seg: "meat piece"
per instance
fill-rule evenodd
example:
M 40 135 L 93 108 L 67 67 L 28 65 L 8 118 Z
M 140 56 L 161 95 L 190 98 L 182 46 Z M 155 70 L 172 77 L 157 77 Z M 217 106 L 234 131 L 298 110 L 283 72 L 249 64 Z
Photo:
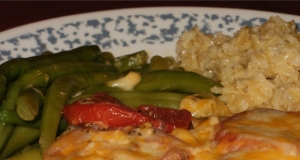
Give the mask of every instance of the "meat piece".
M 190 159 L 190 155 L 189 154 L 186 150 L 180 149 L 174 149 L 169 151 L 168 151 L 165 156 L 164 156 L 162 160 L 188 160 Z
M 49 148 L 44 155 L 44 160 L 68 160 L 72 159 L 76 160 L 99 159 L 108 159 L 141 160 L 160 160 L 164 158 L 172 160 L 186 160 L 191 159 L 192 156 L 190 150 L 190 146 L 186 143 L 164 132 L 153 129 L 150 123 L 138 128 L 129 128 L 125 130 L 116 130 L 102 131 L 90 129 L 80 128 L 72 130 L 59 137 Z
M 280 157 L 280 156 L 284 157 L 288 156 L 295 157 L 300 157 L 300 113 L 289 113 L 275 110 L 271 109 L 254 109 L 256 110 L 247 111 L 237 114 L 221 122 L 220 127 L 217 132 L 215 139 L 216 145 L 216 151 L 228 157 L 235 155 L 239 157 L 247 155 L 254 155 L 258 153 L 262 153 L 261 155 L 267 152 L 273 153 Z M 254 154 L 248 154 L 248 152 L 252 152 Z

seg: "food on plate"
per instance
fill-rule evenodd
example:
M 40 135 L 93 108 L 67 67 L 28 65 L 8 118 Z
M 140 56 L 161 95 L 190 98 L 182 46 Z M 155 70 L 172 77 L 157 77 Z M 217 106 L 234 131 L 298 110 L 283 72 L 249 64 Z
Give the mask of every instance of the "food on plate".
M 194 128 L 188 130 L 181 128 L 176 128 L 169 134 L 153 128 L 150 122 L 138 127 L 127 127 L 120 129 L 115 129 L 106 131 L 88 128 L 71 129 L 61 136 L 50 147 L 45 154 L 45 159 L 78 159 L 82 158 L 87 159 L 91 159 L 100 157 L 106 159 L 155 159 L 174 160 L 201 159 L 207 160 L 214 159 L 277 159 L 294 160 L 299 159 L 300 153 L 300 129 L 299 122 L 300 120 L 299 113 L 286 112 L 270 109 L 256 109 L 236 114 L 233 116 L 222 121 L 218 117 L 212 116 L 207 119 L 202 121 L 194 119 L 193 123 Z
M 79 100 L 71 104 L 64 106 L 62 111 L 64 116 L 69 124 L 75 126 L 90 123 L 95 123 L 102 129 L 106 130 L 110 128 L 119 128 L 128 126 L 137 127 L 142 125 L 147 122 L 151 123 L 155 129 L 159 129 L 166 132 L 170 132 L 176 128 L 180 128 L 189 129 L 191 125 L 191 116 L 190 112 L 184 109 L 181 110 L 164 108 L 156 106 L 145 105 L 141 105 L 137 108 L 132 108 L 121 103 L 118 99 L 114 98 L 103 92 L 99 92 L 87 100 Z
M 299 141 L 300 135 L 299 117 L 300 113 L 292 112 L 285 112 L 272 109 L 264 109 L 255 109 L 237 114 L 221 122 L 216 134 L 215 140 L 216 144 L 216 151 L 222 154 L 222 159 L 299 159 L 300 155 L 300 145 Z
M 299 79 L 300 59 L 300 39 L 294 21 L 287 22 L 277 16 L 272 16 L 269 20 L 260 26 L 248 27 L 243 27 L 231 37 L 220 33 L 214 35 L 201 33 L 197 27 L 183 33 L 178 41 L 176 51 L 181 65 L 185 70 L 197 72 L 202 75 L 213 79 L 221 83 L 223 87 L 213 88 L 212 92 L 221 94 L 220 98 L 229 108 L 232 113 L 237 113 L 247 110 L 257 108 L 272 108 L 285 111 L 300 111 L 300 83 Z
M 258 159 L 300 159 L 300 113 L 298 107 L 300 90 L 298 82 L 299 40 L 294 21 L 286 22 L 279 17 L 270 17 L 269 21 L 260 26 L 244 27 L 232 37 L 219 33 L 211 35 L 201 33 L 197 27 L 183 33 L 177 43 L 178 62 L 172 57 L 152 56 L 150 60 L 146 51 L 141 51 L 118 57 L 109 52 L 102 52 L 97 45 L 79 47 L 73 50 L 25 58 L 19 58 L 8 61 L 0 65 L 0 97 L 1 101 L 0 118 L 0 132 L 3 133 L 0 138 L 0 159 L 60 159 L 161 159 L 165 160 Z M 73 54 L 78 57 L 84 56 L 84 60 L 74 58 Z

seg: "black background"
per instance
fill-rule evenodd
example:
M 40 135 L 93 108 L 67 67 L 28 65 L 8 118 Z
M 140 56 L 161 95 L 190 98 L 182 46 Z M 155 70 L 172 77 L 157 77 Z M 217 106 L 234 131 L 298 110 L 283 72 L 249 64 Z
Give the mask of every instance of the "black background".
M 236 8 L 268 11 L 285 13 L 289 14 L 300 15 L 300 1 L 195 1 L 197 0 L 189 1 L 160 1 L 157 0 L 153 1 L 0 1 L 0 32 L 11 28 L 30 23 L 35 22 L 42 20 L 64 16 L 69 15 L 89 12 L 105 10 L 127 8 L 144 7 L 167 6 L 188 6 L 211 7 Z

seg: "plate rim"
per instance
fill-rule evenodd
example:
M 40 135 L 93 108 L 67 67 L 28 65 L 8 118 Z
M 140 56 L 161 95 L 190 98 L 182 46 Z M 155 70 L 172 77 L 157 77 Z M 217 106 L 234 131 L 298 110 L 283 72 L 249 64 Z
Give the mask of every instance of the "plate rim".
M 28 32 L 26 28 L 39 29 L 43 26 L 45 27 L 44 23 L 54 24 L 50 22 L 56 22 L 68 19 L 71 20 L 78 18 L 82 18 L 87 17 L 92 15 L 101 14 L 106 15 L 110 13 L 113 13 L 122 12 L 127 15 L 130 14 L 127 12 L 139 12 L 143 11 L 143 12 L 151 10 L 159 10 L 159 13 L 155 13 L 158 14 L 164 12 L 166 12 L 166 7 L 170 13 L 178 9 L 190 11 L 189 12 L 199 9 L 204 10 L 210 12 L 216 11 L 216 10 L 221 13 L 227 13 L 232 12 L 230 13 L 246 12 L 244 11 L 249 12 L 257 14 L 259 13 L 265 15 L 269 15 L 269 17 L 272 15 L 278 15 L 284 19 L 291 19 L 289 20 L 298 19 L 299 19 L 300 22 L 300 15 L 296 15 L 284 13 L 267 11 L 261 10 L 248 9 L 238 8 L 229 8 L 215 7 L 181 6 L 158 6 L 156 7 L 143 7 L 123 8 L 113 9 L 97 11 L 88 12 L 68 15 L 51 18 L 38 21 L 25 24 L 8 29 L 0 32 L 0 38 L 1 36 L 0 42 L 14 37 L 19 36 Z M 134 14 L 136 13 L 131 13 Z

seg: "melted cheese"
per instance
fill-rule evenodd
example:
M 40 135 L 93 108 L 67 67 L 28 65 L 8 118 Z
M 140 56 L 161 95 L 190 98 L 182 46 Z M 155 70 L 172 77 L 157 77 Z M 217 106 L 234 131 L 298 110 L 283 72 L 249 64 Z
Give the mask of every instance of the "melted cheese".
M 132 160 L 137 159 L 153 160 L 157 159 L 161 159 L 172 156 L 176 154 L 180 153 L 180 156 L 192 157 L 188 144 L 172 136 L 163 132 L 153 130 L 152 126 L 148 127 L 143 126 L 139 128 L 127 130 L 120 130 L 100 131 L 89 129 L 84 129 L 84 128 L 72 130 L 58 138 L 58 140 L 54 143 L 51 146 L 45 154 L 44 157 L 45 160 L 49 159 L 53 160 L 78 159 L 84 159 L 92 157 L 96 158 L 95 157 L 107 159 L 128 159 Z
M 249 152 L 233 152 L 229 154 L 224 155 L 222 158 L 222 160 L 299 160 L 299 157 L 291 156 L 287 155 L 283 155 L 280 153 L 276 151 L 251 151 Z
M 180 105 L 180 109 L 185 109 L 191 112 L 193 117 L 198 118 L 204 117 L 208 117 L 213 115 L 218 116 L 227 116 L 231 115 L 231 114 L 227 106 L 221 101 L 217 98 L 213 96 L 210 96 L 206 98 L 201 97 L 203 96 L 197 95 L 188 95 L 181 100 Z
M 141 79 L 141 75 L 139 73 L 135 72 L 131 72 L 133 71 L 130 72 L 125 76 L 121 78 L 114 80 L 112 80 L 108 82 L 107 83 L 108 86 L 115 87 L 119 88 L 125 91 L 131 91 L 134 87 L 135 85 L 139 83 Z
M 154 160 L 158 159 L 167 160 L 220 160 L 271 160 L 276 159 L 293 160 L 300 159 L 300 114 L 283 112 L 270 109 L 257 109 L 234 115 L 222 121 L 216 116 L 211 116 L 204 120 L 193 119 L 193 124 L 194 128 L 189 130 L 178 128 L 169 134 L 159 131 L 153 129 L 150 123 L 146 123 L 142 126 L 138 128 L 127 127 L 119 130 L 100 131 L 91 129 L 83 128 L 75 129 L 67 132 L 51 145 L 44 156 L 45 160 L 86 159 L 142 160 Z
M 280 111 L 269 109 L 258 109 L 249 111 L 238 114 L 222 122 L 216 136 L 216 151 L 222 154 L 226 157 L 232 157 L 238 155 L 238 157 L 244 157 L 252 160 L 251 156 L 256 157 L 262 156 L 260 159 L 273 159 L 269 157 L 277 157 L 277 159 L 284 159 L 287 157 L 292 157 L 292 159 L 296 157 L 300 158 L 300 119 L 299 114 L 293 113 L 288 113 Z M 270 156 L 265 157 L 263 153 L 270 153 Z

